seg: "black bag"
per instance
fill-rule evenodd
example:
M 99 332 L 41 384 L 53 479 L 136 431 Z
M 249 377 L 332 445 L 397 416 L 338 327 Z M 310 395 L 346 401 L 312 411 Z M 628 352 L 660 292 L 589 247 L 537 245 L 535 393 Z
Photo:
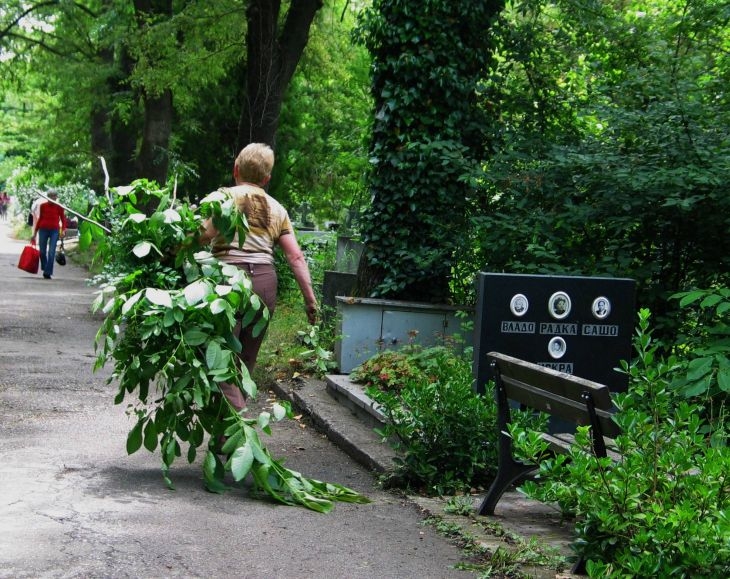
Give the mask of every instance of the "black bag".
M 58 249 L 55 256 L 55 260 L 57 264 L 61 266 L 65 266 L 66 264 L 66 259 L 64 247 L 63 240 L 61 240 L 60 243 L 61 244 L 60 249 Z
M 32 226 L 33 224 L 33 215 L 32 211 L 29 211 L 28 213 L 27 220 L 27 224 L 28 226 Z

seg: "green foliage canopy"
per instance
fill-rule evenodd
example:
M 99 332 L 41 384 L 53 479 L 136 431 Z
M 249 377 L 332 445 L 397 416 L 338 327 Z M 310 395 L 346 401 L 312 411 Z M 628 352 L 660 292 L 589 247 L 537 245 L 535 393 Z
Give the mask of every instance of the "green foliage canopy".
M 639 283 L 639 302 L 654 311 L 659 331 L 667 326 L 669 317 L 677 317 L 666 298 L 676 290 L 727 284 L 730 249 L 730 196 L 726 195 L 730 174 L 730 99 L 727 90 L 729 77 L 730 13 L 727 3 L 710 0 L 682 3 L 659 0 L 615 4 L 604 2 L 523 2 L 505 14 L 494 31 L 500 50 L 496 66 L 485 88 L 485 106 L 494 106 L 500 113 L 500 134 L 485 173 L 487 207 L 470 217 L 478 249 L 472 268 L 529 273 L 554 273 L 634 277 Z

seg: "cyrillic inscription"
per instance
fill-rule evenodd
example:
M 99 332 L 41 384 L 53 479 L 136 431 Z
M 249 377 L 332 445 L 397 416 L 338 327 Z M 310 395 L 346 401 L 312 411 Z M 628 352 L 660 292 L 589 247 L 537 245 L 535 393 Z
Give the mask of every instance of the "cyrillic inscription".
M 571 323 L 540 323 L 540 334 L 545 335 L 578 335 L 577 324 Z
M 573 374 L 573 363 L 569 362 L 538 362 L 538 365 L 552 369 L 561 372 L 569 374 Z
M 619 325 L 593 324 L 584 324 L 582 327 L 582 336 L 606 336 L 615 337 L 619 335 Z
M 535 322 L 509 321 L 501 321 L 501 333 L 535 333 Z

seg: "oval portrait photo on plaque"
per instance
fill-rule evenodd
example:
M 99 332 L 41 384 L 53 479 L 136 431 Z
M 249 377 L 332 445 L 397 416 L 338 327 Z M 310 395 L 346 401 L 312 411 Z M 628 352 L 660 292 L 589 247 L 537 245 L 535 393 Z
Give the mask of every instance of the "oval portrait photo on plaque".
M 571 300 L 567 293 L 560 291 L 552 294 L 549 300 L 548 306 L 550 315 L 556 319 L 562 319 L 568 316 L 571 310 Z
M 610 314 L 611 308 L 610 302 L 607 298 L 603 296 L 599 296 L 593 301 L 592 306 L 592 312 L 595 318 L 602 320 L 606 318 Z
M 515 294 L 510 301 L 510 309 L 513 315 L 519 317 L 524 315 L 527 313 L 529 306 L 529 302 L 527 298 L 524 294 Z
M 548 351 L 550 356 L 554 359 L 558 359 L 563 357 L 566 352 L 567 348 L 565 340 L 561 337 L 558 336 L 551 339 L 548 344 Z

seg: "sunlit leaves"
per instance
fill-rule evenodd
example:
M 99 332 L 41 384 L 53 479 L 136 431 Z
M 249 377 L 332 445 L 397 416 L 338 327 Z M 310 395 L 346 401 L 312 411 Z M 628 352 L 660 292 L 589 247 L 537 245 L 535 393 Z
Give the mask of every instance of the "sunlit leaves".
M 287 405 L 276 404 L 257 418 L 242 418 L 220 392 L 221 382 L 255 397 L 257 388 L 238 356 L 242 345 L 233 331 L 240 317 L 243 325 L 254 323 L 254 332 L 261 332 L 270 315 L 258 297 L 253 294 L 250 280 L 239 268 L 220 262 L 194 244 L 200 221 L 185 205 L 171 211 L 165 192 L 154 190 L 139 182 L 112 207 L 99 209 L 113 213 L 115 243 L 103 247 L 114 270 L 94 303 L 95 310 L 102 308 L 106 316 L 97 335 L 97 368 L 110 359 L 114 364 L 113 378 L 120 383 L 114 402 L 120 405 L 128 394 L 138 399 L 131 407 L 136 420 L 125 441 L 128 454 L 142 449 L 159 450 L 162 458 L 164 479 L 171 488 L 170 466 L 184 453 L 180 445 L 187 444 L 186 460 L 194 461 L 207 433 L 210 447 L 202 463 L 206 488 L 214 493 L 227 490 L 224 477 L 229 470 L 238 482 L 251 473 L 263 489 L 286 504 L 300 504 L 323 512 L 332 508 L 332 500 L 368 500 L 344 487 L 329 485 L 315 497 L 313 483 L 279 465 L 262 445 L 257 430 L 270 434 L 271 421 L 285 418 L 289 413 Z M 228 231 L 243 234 L 244 221 L 210 200 L 201 205 L 209 214 L 218 214 Z M 129 260 L 127 252 L 144 258 L 152 247 L 171 259 L 166 263 Z M 158 210 L 148 217 L 135 210 L 135 202 L 158 206 Z M 185 275 L 171 264 L 172 256 Z M 230 457 L 223 461 L 219 454 L 224 453 Z M 148 400 L 149 392 L 155 392 L 153 400 Z M 305 495 L 299 489 L 310 489 Z
M 243 479 L 248 475 L 254 460 L 254 455 L 250 443 L 246 442 L 243 446 L 237 448 L 231 456 L 231 471 L 235 481 L 239 481 Z
M 187 286 L 182 290 L 188 306 L 194 306 L 206 298 L 211 292 L 210 284 L 205 280 L 197 280 Z
M 172 308 L 172 299 L 169 291 L 153 288 L 147 288 L 145 294 L 146 299 L 152 304 L 168 308 Z

